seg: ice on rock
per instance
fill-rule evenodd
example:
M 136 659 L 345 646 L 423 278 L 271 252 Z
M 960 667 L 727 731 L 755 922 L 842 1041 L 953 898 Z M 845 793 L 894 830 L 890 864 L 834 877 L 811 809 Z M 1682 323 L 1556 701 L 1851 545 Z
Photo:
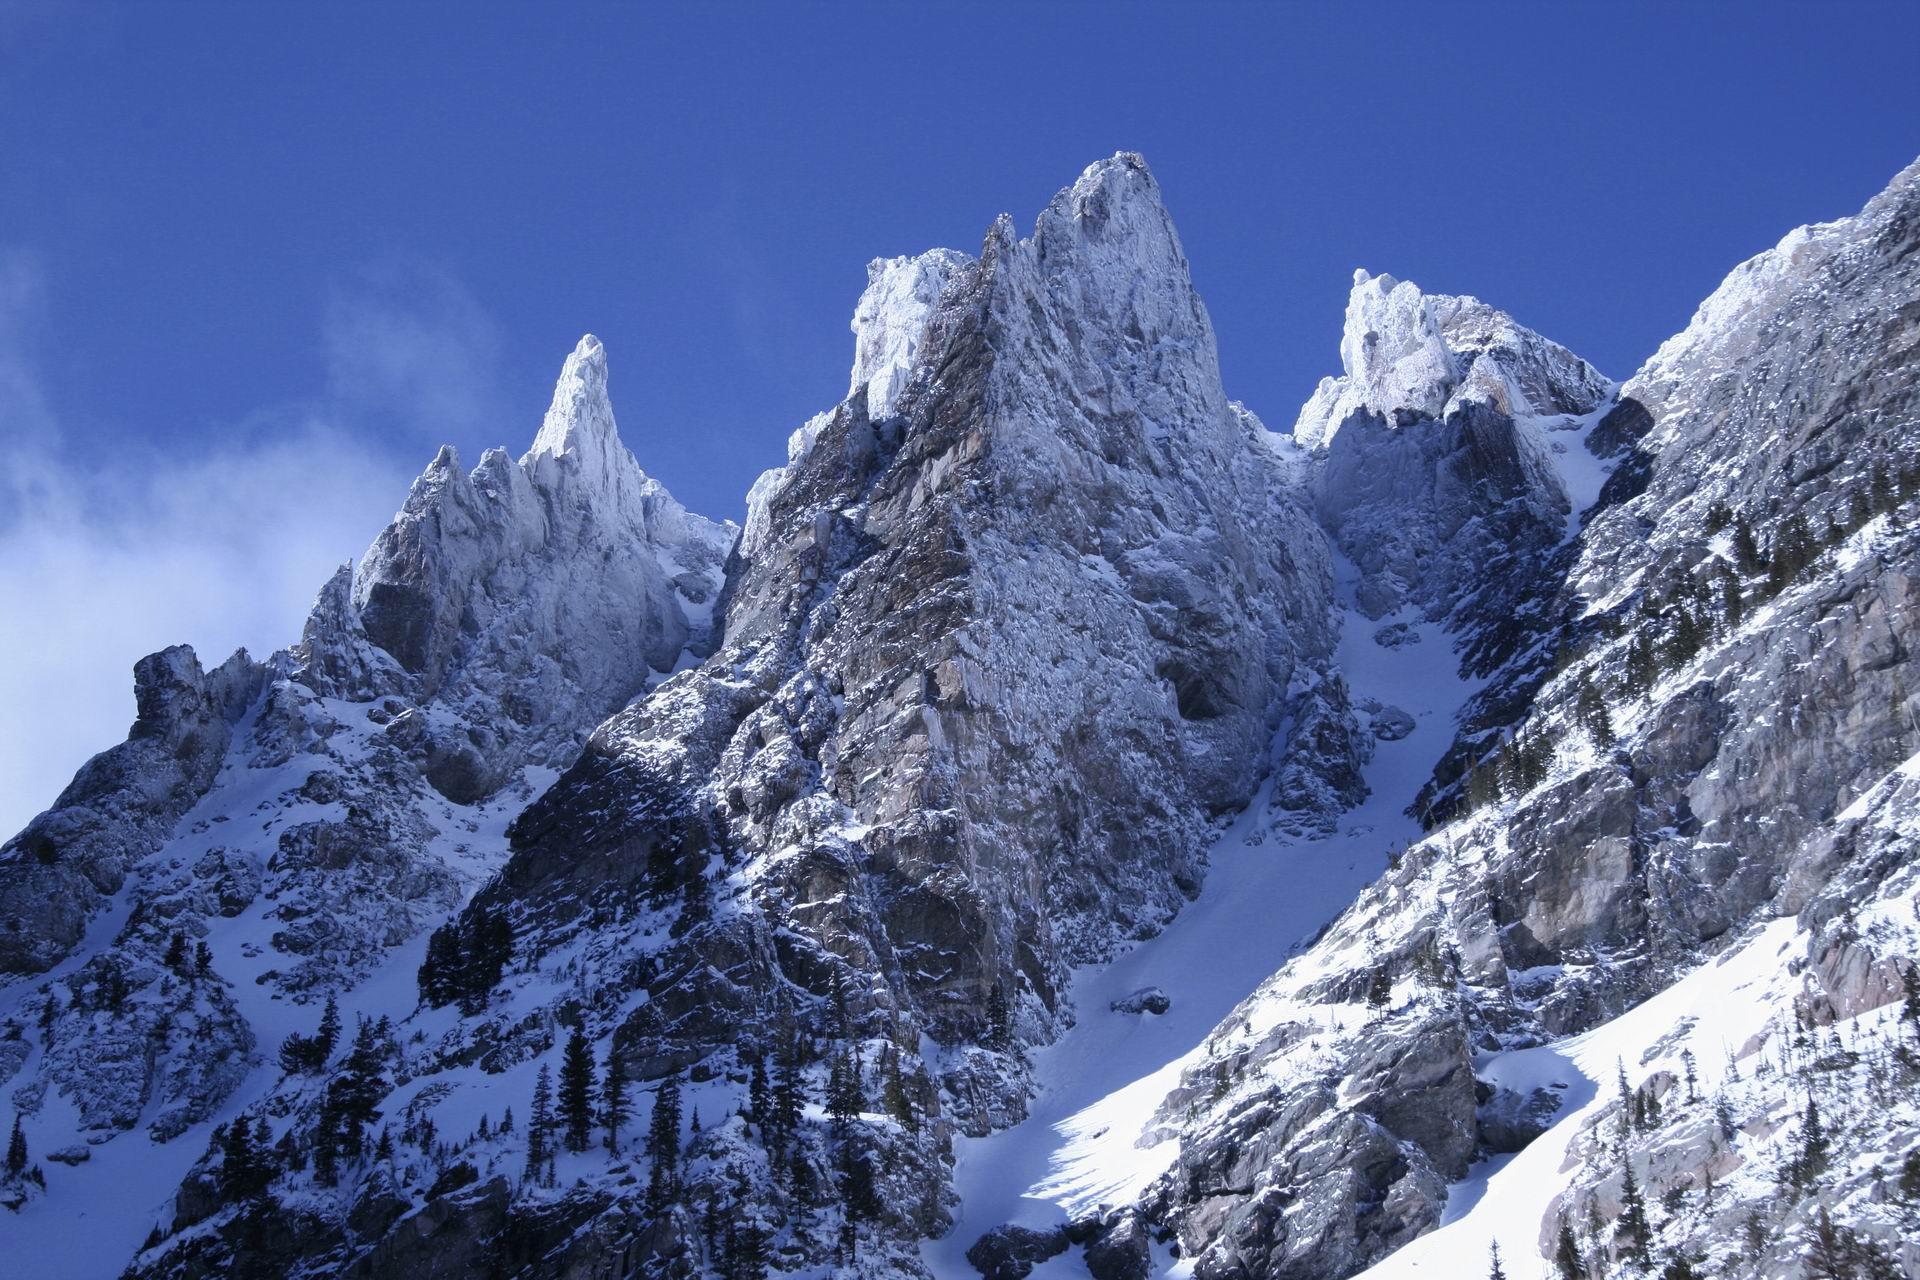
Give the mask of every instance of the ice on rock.
M 867 412 L 872 419 L 889 416 L 918 358 L 930 314 L 952 274 L 974 262 L 971 257 L 953 250 L 937 249 L 915 256 L 873 260 L 868 267 L 868 285 L 857 304 L 850 326 L 855 336 L 855 354 L 848 395 L 867 387 Z

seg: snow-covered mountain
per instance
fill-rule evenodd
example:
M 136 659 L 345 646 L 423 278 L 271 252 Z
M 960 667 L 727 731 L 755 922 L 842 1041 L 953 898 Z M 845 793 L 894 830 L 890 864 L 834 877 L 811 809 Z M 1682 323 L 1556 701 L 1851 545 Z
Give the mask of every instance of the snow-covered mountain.
M 1356 272 L 1339 359 L 1284 437 L 1228 397 L 1178 236 L 1144 161 L 1126 152 L 1088 168 L 1021 237 L 1003 216 L 979 249 L 875 261 L 856 311 L 849 396 L 799 428 L 737 529 L 691 516 L 643 472 L 616 435 L 601 344 L 582 339 L 526 456 L 437 457 L 364 559 L 325 585 L 299 645 L 207 670 L 183 647 L 141 661 L 136 726 L 0 852 L 0 1070 L 18 1118 L 19 1156 L 1 1177 L 9 1251 L 50 1274 L 849 1276 L 1251 1280 L 1487 1272 L 1495 1244 L 1509 1275 L 1920 1275 L 1920 871 L 1920 721 L 1906 705 L 1920 493 L 1920 164 L 1855 218 L 1800 231 L 1735 272 L 1686 329 L 1622 384 L 1486 303 Z

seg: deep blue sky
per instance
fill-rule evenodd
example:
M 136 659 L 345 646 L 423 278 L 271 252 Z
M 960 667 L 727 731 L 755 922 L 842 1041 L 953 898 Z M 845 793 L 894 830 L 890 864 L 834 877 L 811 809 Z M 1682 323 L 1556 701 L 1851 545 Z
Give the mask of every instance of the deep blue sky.
M 588 329 L 608 342 L 624 430 L 643 463 L 695 508 L 728 516 L 791 427 L 841 394 L 851 347 L 845 324 L 869 258 L 947 244 L 973 251 L 992 215 L 1008 209 L 1022 226 L 1089 161 L 1123 147 L 1144 150 L 1162 182 L 1218 330 L 1229 389 L 1281 429 L 1336 355 L 1339 313 L 1354 265 L 1481 295 L 1624 377 L 1731 267 L 1799 222 L 1851 212 L 1920 150 L 1920 6 L 1496 6 L 774 6 L 168 5 L 17 10 L 0 37 L 0 237 L 37 254 L 47 277 L 41 367 L 59 387 L 69 445 L 135 438 L 184 450 L 214 449 L 258 406 L 331 394 L 355 423 L 408 416 L 423 435 L 525 448 L 563 353 Z M 417 409 L 404 386 L 330 387 L 326 315 L 365 301 L 477 329 L 490 385 Z
M 1483 296 L 1624 378 L 1732 267 L 1800 223 L 1851 213 L 1920 151 L 1920 3 L 1807 6 L 1683 4 L 935 5 L 200 4 L 0 0 L 0 537 L 0 836 L 45 804 L 84 756 L 119 737 L 130 715 L 127 672 L 140 653 L 188 639 L 212 662 L 241 642 L 261 653 L 288 642 L 329 568 L 363 549 L 438 444 L 528 446 L 564 354 L 589 329 L 607 341 L 622 432 L 645 466 L 695 509 L 731 517 L 793 427 L 843 394 L 852 347 L 846 324 L 871 257 L 977 244 L 1001 210 L 1023 226 L 1089 162 L 1123 148 L 1143 150 L 1160 178 L 1216 324 L 1229 391 L 1284 430 L 1319 376 L 1336 369 L 1341 310 L 1354 266 Z

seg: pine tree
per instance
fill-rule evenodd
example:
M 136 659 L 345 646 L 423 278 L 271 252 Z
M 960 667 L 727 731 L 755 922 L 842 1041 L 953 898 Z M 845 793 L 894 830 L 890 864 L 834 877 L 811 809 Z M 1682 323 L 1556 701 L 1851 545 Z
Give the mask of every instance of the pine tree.
M 1721 580 L 1721 612 L 1726 627 L 1731 630 L 1739 626 L 1744 617 L 1745 609 L 1745 598 L 1739 579 L 1732 574 L 1727 574 Z
M 1490 1243 L 1489 1254 L 1489 1267 L 1488 1280 L 1508 1280 L 1501 1263 L 1499 1247 L 1497 1241 Z
M 551 1124 L 551 1080 L 549 1068 L 543 1063 L 537 1074 L 528 1125 L 527 1158 L 525 1176 L 528 1181 L 538 1181 L 547 1163 L 549 1155 L 548 1135 Z
M 748 1117 L 755 1126 L 763 1131 L 769 1126 L 772 1118 L 772 1103 L 771 1090 L 764 1054 L 756 1051 L 751 1064 Z
M 1369 1008 L 1377 1012 L 1384 1011 L 1391 1002 L 1393 978 L 1390 966 L 1384 962 L 1373 967 L 1369 976 L 1366 994 L 1366 1002 Z
M 195 944 L 194 955 L 194 973 L 196 977 L 205 977 L 210 975 L 212 971 L 212 952 L 206 941 L 202 940 Z
M 185 974 L 189 955 L 188 943 L 184 931 L 176 930 L 172 935 L 163 959 L 164 966 L 178 973 Z
M 1904 999 L 1901 1017 L 1915 1024 L 1916 1033 L 1920 1033 L 1920 966 L 1909 965 L 1903 975 Z
M 1585 1280 L 1585 1264 L 1573 1229 L 1569 1221 L 1563 1216 L 1559 1224 L 1554 1255 L 1554 1261 L 1560 1280 Z
M 1651 1239 L 1651 1227 L 1642 1193 L 1632 1171 L 1630 1159 L 1623 1156 L 1622 1210 L 1619 1219 L 1619 1232 L 1627 1239 L 1627 1245 L 1623 1250 L 1624 1255 L 1644 1266 L 1650 1262 L 1649 1247 Z
M 902 1126 L 909 1133 L 918 1133 L 918 1118 L 904 1085 L 900 1069 L 898 1051 L 894 1050 L 888 1057 L 883 1099 L 887 1110 Z
M 1901 1197 L 1910 1203 L 1920 1199 L 1920 1147 L 1907 1154 L 1903 1163 L 1901 1177 L 1898 1185 Z
M 1803 1114 L 1800 1150 L 1790 1162 L 1790 1180 L 1794 1186 L 1810 1185 L 1827 1167 L 1831 1144 L 1820 1116 L 1816 1101 L 1810 1093 Z
M 1750 575 L 1765 567 L 1765 561 L 1760 552 L 1758 542 L 1750 525 L 1743 514 L 1736 517 L 1734 528 L 1733 546 L 1738 566 L 1744 574 Z
M 607 1131 L 606 1145 L 609 1152 L 617 1154 L 619 1133 L 630 1117 L 631 1110 L 624 1065 L 610 1044 L 602 1087 L 602 1112 Z
M 1011 1042 L 1011 1011 L 1004 987 L 997 981 L 989 991 L 987 1006 L 987 1026 L 985 1043 L 988 1048 L 1007 1049 Z
M 6 1172 L 11 1176 L 19 1176 L 25 1171 L 29 1159 L 28 1144 L 23 1130 L 21 1116 L 16 1111 L 6 1158 Z
M 850 1122 L 865 1109 L 858 1069 L 847 1051 L 843 1049 L 835 1058 L 831 1068 L 828 1087 L 827 1112 L 837 1135 L 844 1135 Z
M 325 1004 L 315 1040 L 320 1064 L 323 1068 L 330 1059 L 337 1045 L 341 1027 L 341 1022 L 335 998 L 330 994 Z
M 1670 1257 L 1661 1273 L 1661 1280 L 1705 1280 L 1704 1275 L 1685 1254 L 1675 1252 Z
M 1809 1280 L 1856 1280 L 1857 1274 L 1854 1264 L 1856 1251 L 1846 1229 L 1833 1223 L 1827 1209 L 1823 1205 L 1818 1212 L 1811 1230 L 1811 1236 L 1805 1259 Z
M 662 1082 L 656 1090 L 647 1143 L 647 1150 L 655 1165 L 670 1182 L 679 1160 L 682 1113 L 681 1106 L 681 1085 L 676 1075 Z
M 1681 1056 L 1683 1067 L 1687 1102 L 1697 1101 L 1697 1067 L 1696 1060 L 1690 1049 L 1684 1049 Z
M 582 1029 L 576 1025 L 565 1048 L 559 1079 L 559 1111 L 565 1130 L 566 1147 L 571 1151 L 580 1152 L 587 1150 L 593 1125 L 594 1065 L 591 1049 Z
M 768 1280 L 768 1261 L 765 1235 L 756 1221 L 737 1222 L 729 1231 L 727 1254 L 729 1265 L 728 1280 Z
M 772 1130 L 788 1138 L 796 1132 L 808 1101 L 804 1078 L 798 1060 L 797 1046 L 790 1044 L 782 1053 L 777 1066 L 773 1095 Z

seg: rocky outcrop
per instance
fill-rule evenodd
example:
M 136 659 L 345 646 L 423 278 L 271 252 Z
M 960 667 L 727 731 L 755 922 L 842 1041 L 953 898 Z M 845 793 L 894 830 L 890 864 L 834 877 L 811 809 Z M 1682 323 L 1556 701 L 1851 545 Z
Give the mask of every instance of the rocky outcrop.
M 38 973 L 52 966 L 80 940 L 88 919 L 122 888 L 129 867 L 158 846 L 179 819 L 207 792 L 223 764 L 234 726 L 269 679 L 269 670 L 240 651 L 213 672 L 204 672 L 191 647 L 177 646 L 143 658 L 135 667 L 136 720 L 126 742 L 90 759 L 51 807 L 0 849 L 0 973 Z
M 1800 912 L 1817 989 L 1797 1017 L 1831 1017 L 1889 998 L 1901 961 L 1828 930 L 1814 904 L 1839 876 L 1854 905 L 1908 879 L 1910 858 L 1852 834 L 1865 794 L 1905 768 L 1920 739 L 1905 702 L 1906 639 L 1920 623 L 1911 576 L 1920 391 L 1911 354 L 1920 342 L 1920 165 L 1854 219 L 1791 235 L 1775 253 L 1744 267 L 1622 392 L 1612 447 L 1626 450 L 1575 543 L 1543 562 L 1560 581 L 1536 607 L 1529 645 L 1501 666 L 1467 713 L 1457 754 L 1480 763 L 1460 816 L 1406 852 L 1315 946 L 1224 1022 L 1159 1119 L 1183 1135 L 1177 1164 L 1148 1200 L 1158 1220 L 1177 1228 L 1198 1276 L 1348 1275 L 1435 1223 L 1443 1186 L 1475 1151 L 1524 1145 L 1547 1107 L 1483 1084 L 1477 1117 L 1469 1050 L 1484 1056 L 1596 1027 L 1665 988 L 1767 915 Z M 1460 378 L 1430 339 L 1443 326 L 1397 290 L 1374 290 L 1349 313 L 1413 326 L 1426 338 L 1375 343 L 1390 365 L 1350 384 L 1359 407 L 1324 446 L 1330 457 L 1344 439 L 1407 440 Z M 1707 1126 L 1671 1133 L 1639 1169 L 1649 1197 L 1726 1172 L 1723 1141 Z M 1619 1212 L 1618 1183 L 1610 1208 L 1600 1187 L 1564 1205 L 1573 1218 Z M 1368 1111 L 1378 1097 L 1413 1099 L 1423 1125 Z M 1393 1011 L 1354 1026 L 1347 1008 L 1366 989 Z M 1458 1065 L 1449 1085 L 1431 1077 L 1449 1055 L 1429 1040 L 1446 1029 Z M 1365 399 L 1390 393 L 1409 402 L 1398 416 Z M 1746 528 L 1765 545 L 1756 559 L 1739 547 Z

